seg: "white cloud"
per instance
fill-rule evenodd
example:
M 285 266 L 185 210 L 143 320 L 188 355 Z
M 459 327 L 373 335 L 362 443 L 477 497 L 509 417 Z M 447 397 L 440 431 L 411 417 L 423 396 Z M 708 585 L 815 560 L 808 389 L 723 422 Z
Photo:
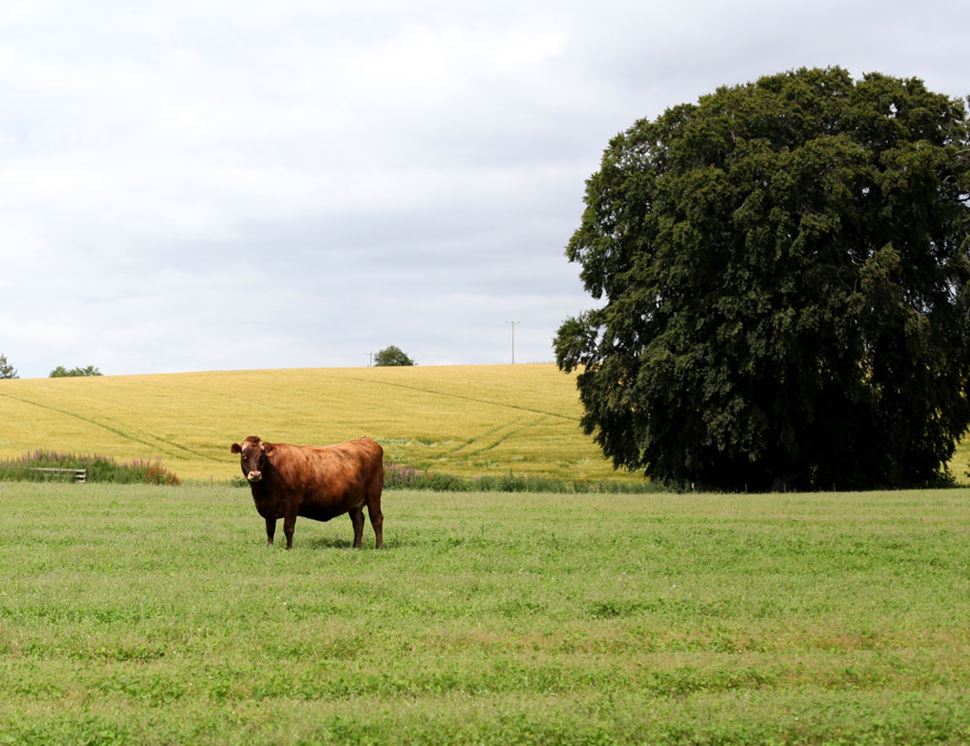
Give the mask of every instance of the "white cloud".
M 107 373 L 192 369 L 364 363 L 368 351 L 394 342 L 423 362 L 487 362 L 507 359 L 507 317 L 522 320 L 520 360 L 548 360 L 557 323 L 590 304 L 562 250 L 581 215 L 583 186 L 611 135 L 643 117 L 726 84 L 801 65 L 846 64 L 855 75 L 871 69 L 924 77 L 930 87 L 957 96 L 965 93 L 963 29 L 970 25 L 970 10 L 937 3 L 824 2 L 799 7 L 767 2 L 497 2 L 472 6 L 445 2 L 229 2 L 64 4 L 53 0 L 9 1 L 0 9 L 0 349 L 24 375 L 44 375 L 55 365 L 95 364 Z M 247 339 L 241 339 L 235 315 L 249 307 L 261 309 Z

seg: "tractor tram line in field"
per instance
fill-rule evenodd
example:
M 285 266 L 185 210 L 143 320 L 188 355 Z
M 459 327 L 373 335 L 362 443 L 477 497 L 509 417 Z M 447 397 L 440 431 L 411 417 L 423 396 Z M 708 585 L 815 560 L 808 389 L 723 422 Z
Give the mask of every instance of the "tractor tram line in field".
M 157 441 L 179 449 L 197 458 L 216 463 L 222 463 L 222 460 L 193 449 L 189 448 L 171 440 L 152 434 L 145 436 L 150 437 Z M 187 458 L 184 456 L 178 456 L 178 458 Z
M 13 456 L 41 448 L 89 448 L 117 458 L 135 459 L 148 456 L 169 462 L 182 480 L 227 481 L 235 475 L 225 445 L 243 429 L 295 443 L 329 443 L 367 433 L 385 445 L 388 458 L 394 463 L 468 476 L 507 474 L 514 466 L 551 479 L 638 481 L 637 475 L 617 474 L 582 432 L 574 380 L 550 364 L 530 366 L 445 366 L 408 370 L 304 369 L 95 378 L 76 389 L 39 378 L 1 386 L 0 418 L 11 418 L 12 426 L 0 446 L 4 456 Z M 257 384 L 264 393 L 262 404 L 251 410 L 237 394 L 240 382 Z
M 511 429 L 503 433 L 494 441 L 476 450 L 463 452 L 462 456 L 467 457 L 478 456 L 493 450 L 512 437 L 518 435 L 531 429 L 545 421 L 546 417 L 542 417 L 532 422 L 527 423 L 519 427 Z
M 210 461 L 216 461 L 216 459 L 167 440 L 150 434 L 139 437 L 113 426 L 74 412 L 6 393 L 0 393 L 0 396 L 25 404 L 57 413 L 64 416 L 73 418 L 116 435 L 128 441 L 142 445 L 161 452 L 170 457 L 180 460 L 185 460 L 189 457 L 178 451 L 173 451 L 157 444 L 162 443 L 168 446 L 184 451 L 192 456 Z M 147 437 L 157 441 L 156 443 L 143 439 Z
M 447 456 L 458 455 L 461 451 L 478 443 L 482 440 L 498 432 L 508 428 L 512 428 L 519 424 L 523 418 L 520 417 L 505 423 L 500 424 L 487 430 L 480 434 L 467 439 L 463 441 L 458 445 L 442 452 L 440 456 Z M 469 453 L 465 453 L 461 456 L 472 455 Z
M 569 421 L 579 422 L 581 418 L 563 414 L 510 403 L 477 398 L 471 396 L 435 390 L 412 385 L 393 382 L 372 380 L 347 376 L 340 380 L 351 380 L 357 382 L 381 386 L 391 386 L 431 395 L 457 399 L 492 406 L 500 407 L 558 418 Z

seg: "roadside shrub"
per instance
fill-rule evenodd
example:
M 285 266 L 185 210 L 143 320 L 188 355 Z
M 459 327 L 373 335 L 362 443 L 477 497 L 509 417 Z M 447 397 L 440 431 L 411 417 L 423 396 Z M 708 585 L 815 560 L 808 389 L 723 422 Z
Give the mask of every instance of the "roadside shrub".
M 165 485 L 177 485 L 182 482 L 175 473 L 167 469 L 158 460 L 143 460 L 137 459 L 127 463 L 120 463 L 106 456 L 68 454 L 42 450 L 36 450 L 15 459 L 0 460 L 0 481 L 72 481 L 74 475 L 37 471 L 41 469 L 85 469 L 87 482 L 128 483 L 143 483 Z

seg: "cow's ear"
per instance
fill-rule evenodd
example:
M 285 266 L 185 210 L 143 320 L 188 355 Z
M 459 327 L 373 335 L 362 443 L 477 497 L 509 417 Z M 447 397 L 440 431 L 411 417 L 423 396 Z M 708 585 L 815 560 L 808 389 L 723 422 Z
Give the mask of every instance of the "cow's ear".
M 261 447 L 267 456 L 271 456 L 274 452 L 274 447 L 270 444 L 262 443 Z
M 241 453 L 242 449 L 239 443 L 233 443 L 231 446 L 231 452 L 235 454 Z

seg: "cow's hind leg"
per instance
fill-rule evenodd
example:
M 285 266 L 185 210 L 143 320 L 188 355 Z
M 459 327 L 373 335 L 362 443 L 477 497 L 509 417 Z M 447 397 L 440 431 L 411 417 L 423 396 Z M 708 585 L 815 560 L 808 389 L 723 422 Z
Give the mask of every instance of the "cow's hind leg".
M 296 513 L 291 514 L 285 514 L 284 519 L 283 527 L 286 540 L 286 549 L 288 550 L 292 548 L 293 535 L 295 529 Z
M 276 518 L 265 518 L 267 541 L 268 545 L 273 546 L 276 527 Z
M 383 548 L 383 536 L 382 532 L 383 518 L 380 501 L 381 493 L 381 488 L 379 484 L 377 489 L 372 491 L 368 498 L 367 505 L 370 521 L 375 534 L 375 546 L 379 549 Z
M 350 509 L 349 514 L 353 525 L 354 537 L 353 547 L 358 548 L 362 546 L 362 542 L 364 522 L 364 517 L 362 508 Z

